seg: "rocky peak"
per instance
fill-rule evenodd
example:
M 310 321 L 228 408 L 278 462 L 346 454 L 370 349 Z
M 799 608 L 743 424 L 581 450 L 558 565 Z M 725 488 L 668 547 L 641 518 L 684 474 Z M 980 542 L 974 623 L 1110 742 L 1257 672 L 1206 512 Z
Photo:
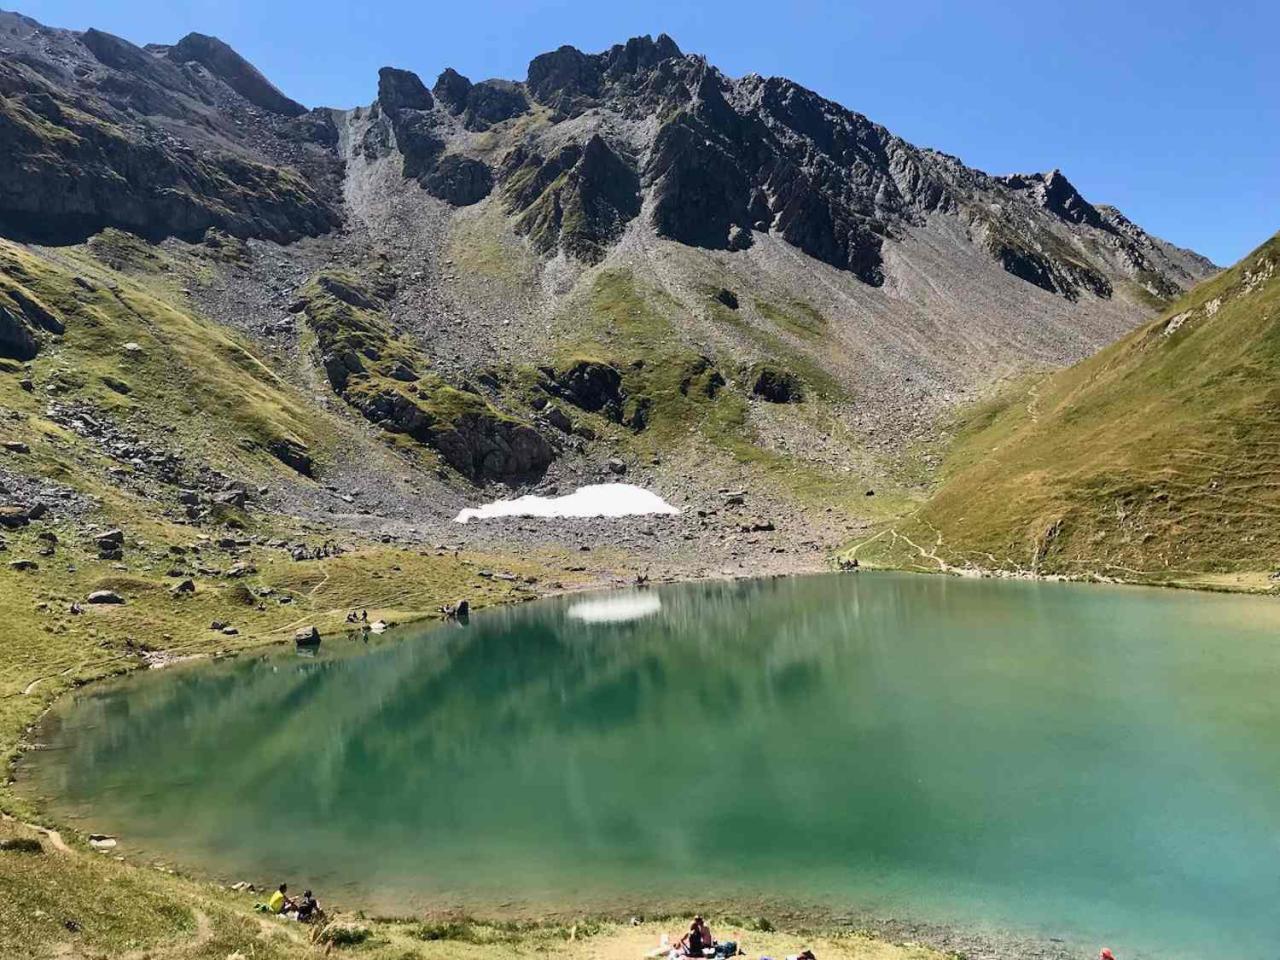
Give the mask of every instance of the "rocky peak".
M 571 105 L 572 101 L 584 98 L 594 98 L 599 94 L 602 76 L 598 59 L 585 54 L 571 46 L 565 45 L 554 51 L 539 55 L 530 62 L 527 73 L 526 87 L 536 101 L 545 105 L 556 107 Z
M 394 111 L 403 109 L 420 110 L 431 110 L 434 105 L 432 95 L 417 75 L 410 71 L 384 65 L 379 71 L 378 101 L 385 110 Z
M 605 75 L 611 79 L 627 74 L 634 74 L 653 67 L 663 60 L 680 57 L 682 53 L 676 43 L 666 33 L 658 35 L 656 40 L 647 35 L 631 38 L 623 44 L 615 45 L 600 56 Z
M 473 86 L 470 80 L 456 71 L 450 66 L 440 73 L 432 90 L 437 100 L 451 113 L 455 115 L 460 114 L 466 108 L 467 100 Z
M 473 84 L 468 92 L 465 109 L 463 113 L 464 124 L 469 130 L 482 131 L 493 125 L 527 112 L 530 107 L 521 85 L 507 80 L 493 79 Z
M 1085 199 L 1059 169 L 1055 168 L 1048 173 L 1014 174 L 996 179 L 1012 189 L 1027 192 L 1039 206 L 1065 221 L 1076 224 L 1087 224 L 1094 227 L 1106 228 L 1106 223 L 1096 208 Z
M 286 96 L 250 63 L 227 44 L 218 38 L 192 32 L 168 50 L 167 56 L 178 63 L 197 62 L 247 101 L 265 110 L 288 117 L 295 117 L 307 112 L 307 108 Z

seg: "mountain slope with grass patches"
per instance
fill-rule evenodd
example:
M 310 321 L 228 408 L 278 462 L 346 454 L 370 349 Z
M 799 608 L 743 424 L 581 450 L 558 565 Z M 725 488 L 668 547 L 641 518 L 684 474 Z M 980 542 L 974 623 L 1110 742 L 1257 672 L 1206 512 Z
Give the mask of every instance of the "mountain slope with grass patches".
M 1117 578 L 1259 587 L 1280 564 L 1280 234 L 1217 277 L 1202 284 L 1133 334 L 1084 362 L 1047 378 L 1026 382 L 965 414 L 946 462 L 942 486 L 920 511 L 860 548 L 857 555 L 932 569 L 948 566 L 1068 575 L 1099 574 Z

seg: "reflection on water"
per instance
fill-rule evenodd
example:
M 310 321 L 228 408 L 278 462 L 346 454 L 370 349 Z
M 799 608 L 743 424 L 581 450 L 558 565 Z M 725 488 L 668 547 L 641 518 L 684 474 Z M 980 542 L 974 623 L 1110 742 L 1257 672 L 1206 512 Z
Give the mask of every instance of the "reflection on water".
M 1278 934 L 1280 805 L 1277 610 L 1272 601 L 1137 590 L 869 575 L 695 585 L 542 603 L 474 615 L 470 627 L 424 629 L 365 645 L 329 641 L 314 661 L 276 655 L 165 671 L 86 691 L 52 716 L 40 739 L 56 746 L 21 771 L 64 812 L 93 812 L 85 827 L 122 835 L 124 848 L 150 850 L 236 878 L 292 881 L 398 912 L 428 902 L 630 907 L 713 896 L 772 897 L 975 926 L 999 926 L 1170 956 L 1229 950 L 1237 957 L 1268 957 Z
M 641 591 L 612 593 L 598 598 L 580 601 L 573 604 L 567 610 L 567 618 L 588 623 L 619 623 L 651 616 L 662 610 L 661 597 L 654 591 Z

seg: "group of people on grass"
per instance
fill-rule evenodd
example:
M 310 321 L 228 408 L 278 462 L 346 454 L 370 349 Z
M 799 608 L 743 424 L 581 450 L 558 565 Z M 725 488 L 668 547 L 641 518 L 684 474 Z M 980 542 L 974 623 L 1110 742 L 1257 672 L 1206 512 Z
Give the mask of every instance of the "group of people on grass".
M 744 955 L 735 941 L 720 942 L 715 940 L 709 926 L 702 916 L 695 916 L 688 930 L 669 952 L 666 960 L 683 960 L 683 958 L 697 958 L 701 960 L 708 958 L 727 958 Z M 786 960 L 816 960 L 814 953 L 808 948 L 796 955 L 787 957 Z M 1111 949 L 1103 947 L 1099 954 L 1099 960 L 1116 960 Z M 667 935 L 663 934 L 663 944 L 667 943 Z M 661 956 L 660 952 L 646 956 Z M 772 960 L 768 956 L 759 960 Z
M 310 888 L 306 890 L 301 898 L 292 898 L 288 896 L 288 883 L 281 883 L 265 904 L 258 904 L 259 909 L 268 913 L 292 918 L 304 923 L 316 922 L 324 915 Z

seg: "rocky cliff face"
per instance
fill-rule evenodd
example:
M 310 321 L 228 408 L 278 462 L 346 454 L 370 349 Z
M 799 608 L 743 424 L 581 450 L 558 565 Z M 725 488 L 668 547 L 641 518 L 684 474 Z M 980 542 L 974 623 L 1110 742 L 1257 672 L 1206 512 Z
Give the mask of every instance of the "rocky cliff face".
M 0 13 L 0 152 L 10 160 L 0 170 L 0 227 L 8 235 L 54 242 L 74 242 L 112 225 L 153 239 L 172 235 L 196 240 L 211 226 L 238 236 L 288 241 L 329 231 L 338 224 L 337 191 L 340 166 L 333 151 L 337 133 L 327 112 L 310 113 L 283 95 L 220 40 L 193 34 L 174 46 L 144 49 L 96 29 L 78 33 L 47 28 L 16 14 Z
M 428 179 L 437 157 L 456 152 L 475 163 L 499 153 L 497 181 L 515 224 L 543 254 L 558 250 L 587 263 L 598 262 L 642 207 L 656 235 L 698 248 L 740 251 L 767 234 L 874 287 L 885 283 L 885 249 L 938 215 L 961 223 L 974 246 L 1010 275 L 1067 299 L 1112 297 L 1117 281 L 1135 284 L 1155 297 L 1168 297 L 1212 271 L 1209 262 L 1144 235 L 1085 200 L 1061 172 L 996 177 L 966 167 L 953 157 L 915 147 L 866 118 L 783 78 L 727 78 L 700 57 L 683 54 L 667 36 L 636 38 L 594 56 L 567 46 L 533 58 L 523 85 L 498 80 L 476 85 L 449 68 L 439 75 L 435 103 L 415 75 L 413 105 L 393 90 L 381 90 L 375 108 L 389 117 L 397 135 L 375 139 L 403 156 L 405 175 L 419 179 L 433 194 L 454 203 L 478 202 L 490 168 L 468 170 L 468 189 L 433 186 Z M 496 129 L 502 136 L 479 151 L 470 132 Z M 540 123 L 507 124 L 534 114 Z M 577 168 L 583 156 L 594 169 Z
M 991 177 L 940 154 L 912 146 L 870 120 L 782 78 L 726 77 L 664 36 L 635 38 L 594 56 L 567 46 L 533 58 L 524 81 L 473 81 L 446 67 L 431 90 L 409 70 L 384 67 L 363 148 L 368 157 L 397 151 L 405 174 L 440 199 L 461 207 L 482 201 L 498 185 L 515 225 L 541 250 L 597 263 L 641 209 L 658 236 L 703 249 L 745 250 L 766 233 L 875 287 L 885 282 L 884 249 L 936 214 L 958 218 L 978 248 L 1008 273 L 1062 297 L 1111 297 L 1117 279 L 1131 280 L 1158 297 L 1183 289 L 1209 269 L 1206 263 L 1157 241 L 1084 199 L 1061 172 Z M 94 28 L 81 33 L 47 28 L 17 14 L 0 13 L 0 148 L 19 160 L 0 174 L 0 223 L 8 233 L 55 241 L 77 240 L 109 224 L 150 237 L 198 237 L 211 225 L 238 236 L 286 241 L 331 230 L 340 220 L 338 132 L 330 111 L 307 111 L 218 38 L 193 33 L 173 45 L 142 48 Z

